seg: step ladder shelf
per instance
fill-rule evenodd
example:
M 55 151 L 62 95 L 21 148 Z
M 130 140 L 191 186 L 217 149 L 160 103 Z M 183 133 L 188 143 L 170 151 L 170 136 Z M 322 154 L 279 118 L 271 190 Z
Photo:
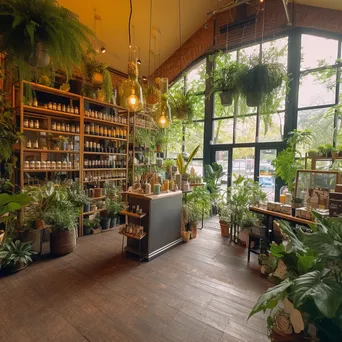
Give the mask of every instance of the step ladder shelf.
M 124 210 L 119 213 L 122 215 L 123 215 L 127 216 L 141 219 L 146 216 L 146 213 L 139 214 L 127 211 L 128 210 Z
M 130 238 L 138 240 L 142 240 L 147 234 L 145 231 L 141 236 L 137 236 L 132 234 L 119 232 L 119 234 L 127 237 Z

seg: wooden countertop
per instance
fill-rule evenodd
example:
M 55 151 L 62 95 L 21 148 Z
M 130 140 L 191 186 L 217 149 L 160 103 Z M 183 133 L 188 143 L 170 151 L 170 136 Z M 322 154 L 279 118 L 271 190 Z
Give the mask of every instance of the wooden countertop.
M 146 194 L 131 192 L 123 192 L 124 195 L 130 195 L 130 196 L 143 198 L 147 200 L 156 200 L 169 197 L 180 195 L 182 195 L 182 191 L 178 190 L 179 191 L 175 191 L 163 192 L 158 195 L 152 194 Z

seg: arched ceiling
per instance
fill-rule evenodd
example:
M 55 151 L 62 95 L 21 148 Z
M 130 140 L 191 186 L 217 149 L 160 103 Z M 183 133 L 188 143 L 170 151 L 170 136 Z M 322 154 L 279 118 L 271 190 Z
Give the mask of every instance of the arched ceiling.
M 141 74 L 146 75 L 153 71 L 179 48 L 179 0 L 133 0 L 133 12 L 132 23 L 135 27 L 132 32 L 133 44 L 140 47 L 140 57 L 142 61 Z M 110 66 L 122 72 L 127 72 L 128 47 L 128 29 L 129 0 L 58 0 L 59 4 L 68 8 L 79 15 L 81 21 L 94 30 L 94 8 L 101 19 L 96 21 L 96 34 L 108 51 L 98 57 L 101 61 L 105 62 Z M 225 5 L 234 0 L 180 0 L 181 6 L 181 29 L 182 44 L 207 21 L 207 13 Z M 295 3 L 338 9 L 342 10 L 342 0 L 295 0 Z M 153 31 L 158 38 L 152 40 L 152 50 L 157 46 L 157 58 L 151 57 L 151 64 L 149 68 L 150 7 L 152 1 L 152 26 L 158 29 Z M 102 47 L 98 44 L 97 48 Z

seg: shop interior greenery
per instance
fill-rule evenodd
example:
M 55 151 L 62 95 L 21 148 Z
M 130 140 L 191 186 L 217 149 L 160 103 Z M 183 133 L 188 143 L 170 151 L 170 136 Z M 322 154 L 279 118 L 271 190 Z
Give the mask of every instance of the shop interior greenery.
M 304 168 L 303 157 L 301 152 L 300 147 L 304 147 L 309 146 L 312 140 L 312 133 L 308 130 L 295 130 L 289 133 L 289 138 L 285 141 L 287 141 L 287 145 L 286 149 L 280 152 L 276 158 L 272 163 L 275 168 L 275 172 L 276 176 L 281 178 L 285 183 L 290 193 L 294 194 L 294 183 L 296 176 L 297 170 Z
M 228 106 L 232 104 L 233 98 L 237 99 L 242 91 L 242 80 L 248 72 L 248 67 L 244 64 L 237 62 L 233 61 L 228 63 L 226 67 L 216 70 L 214 70 L 210 76 L 212 84 L 212 89 L 210 95 L 216 92 L 220 92 L 221 104 Z
M 223 166 L 215 162 L 210 165 L 205 165 L 205 181 L 207 184 L 207 189 L 209 190 L 211 199 L 212 207 L 212 211 L 213 215 L 217 214 L 218 205 L 218 201 L 219 201 L 221 197 L 221 193 L 220 182 L 223 177 L 227 175 L 226 174 L 223 170 Z
M 284 265 L 282 272 L 277 273 L 281 282 L 276 286 L 271 288 L 261 296 L 252 310 L 249 317 L 261 311 L 271 310 L 267 320 L 267 324 L 271 335 L 297 336 L 306 337 L 315 341 L 318 340 L 328 342 L 340 341 L 342 334 L 342 323 L 341 319 L 342 311 L 342 271 L 341 267 L 342 259 L 342 222 L 340 218 L 326 218 L 313 211 L 317 223 L 310 226 L 312 233 L 305 233 L 299 228 L 294 232 L 287 222 L 280 222 L 280 228 L 283 234 L 287 237 L 287 241 L 278 245 L 272 243 L 271 250 L 272 256 L 278 258 Z
M 106 201 L 106 207 L 108 212 L 108 216 L 111 220 L 110 227 L 112 228 L 116 226 L 118 222 L 120 212 L 125 209 L 125 205 L 124 202 L 121 201 L 121 198 L 117 198 L 116 200 L 108 199 Z
M 200 147 L 200 145 L 198 145 L 190 154 L 186 162 L 182 154 L 179 154 L 177 158 L 176 163 L 178 170 L 181 175 L 185 177 L 188 175 L 187 172 L 189 166 L 193 159 L 196 155 Z
M 85 218 L 83 224 L 83 231 L 84 235 L 88 235 L 91 234 L 92 230 L 98 228 L 100 224 L 100 220 L 98 216 L 99 215 L 95 215 L 95 217 L 91 219 L 89 216 L 89 218 Z
M 195 94 L 192 90 L 185 92 L 183 88 L 182 88 L 169 95 L 169 102 L 173 119 L 184 121 L 189 123 L 193 120 L 195 113 L 195 106 L 198 100 L 197 96 Z
M 42 68 L 50 66 L 56 69 L 60 69 L 66 73 L 68 78 L 72 75 L 74 66 L 81 66 L 82 58 L 83 54 L 88 50 L 92 50 L 90 38 L 93 34 L 89 28 L 80 22 L 76 14 L 61 6 L 59 6 L 56 0 L 3 0 L 0 4 L 0 51 L 6 55 L 5 60 L 8 66 L 14 68 L 18 68 L 20 79 L 32 80 L 32 74 L 31 66 L 38 68 Z

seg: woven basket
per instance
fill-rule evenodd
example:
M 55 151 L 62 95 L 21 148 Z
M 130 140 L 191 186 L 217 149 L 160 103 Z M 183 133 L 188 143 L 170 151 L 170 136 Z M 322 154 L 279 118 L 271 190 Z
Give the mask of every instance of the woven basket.
M 76 247 L 76 229 L 69 231 L 59 231 L 53 232 L 51 233 L 50 242 L 50 251 L 53 255 L 58 256 L 62 256 L 70 253 L 74 251 Z

